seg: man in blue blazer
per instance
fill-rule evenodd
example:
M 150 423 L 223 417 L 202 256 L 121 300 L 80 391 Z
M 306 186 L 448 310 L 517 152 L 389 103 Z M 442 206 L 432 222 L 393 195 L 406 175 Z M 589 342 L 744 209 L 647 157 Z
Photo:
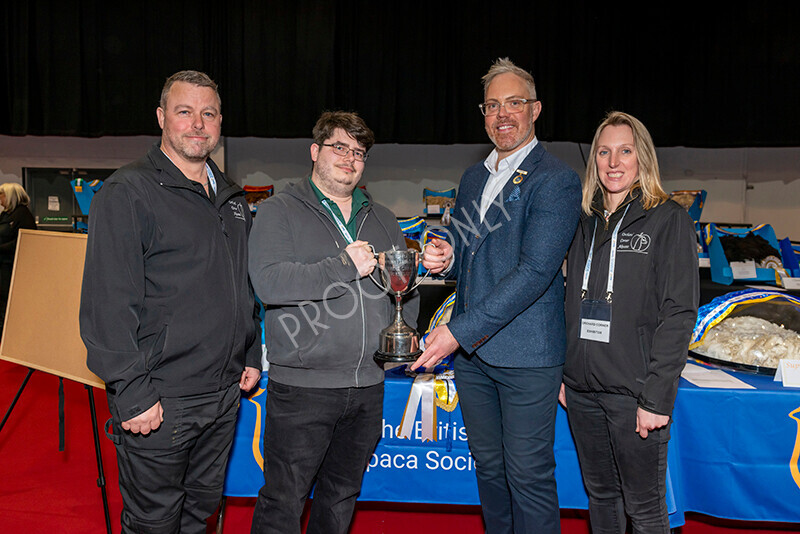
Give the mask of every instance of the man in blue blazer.
M 445 272 L 457 279 L 456 303 L 450 322 L 433 330 L 427 338 L 426 350 L 410 368 L 431 367 L 454 351 L 456 380 L 471 451 L 475 459 L 479 493 L 487 533 L 560 533 L 560 519 L 554 474 L 555 462 L 553 449 L 557 400 L 565 354 L 564 281 L 560 268 L 577 226 L 581 200 L 581 184 L 577 173 L 545 150 L 535 136 L 534 123 L 541 111 L 532 76 L 507 59 L 498 59 L 483 78 L 485 128 L 495 147 L 486 160 L 467 169 L 462 178 L 449 231 L 453 245 L 438 239 L 427 249 L 423 265 L 434 273 Z

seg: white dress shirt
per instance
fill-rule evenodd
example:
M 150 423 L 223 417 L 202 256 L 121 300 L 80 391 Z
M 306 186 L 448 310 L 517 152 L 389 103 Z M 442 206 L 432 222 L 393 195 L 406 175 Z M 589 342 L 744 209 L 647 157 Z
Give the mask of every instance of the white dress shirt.
M 535 147 L 538 143 L 538 139 L 535 136 L 532 141 L 521 149 L 509 156 L 505 158 L 498 163 L 498 155 L 495 148 L 484 161 L 484 165 L 490 173 L 481 198 L 479 214 L 480 214 L 480 221 L 483 222 L 486 214 L 493 201 L 502 191 L 507 181 L 511 178 L 513 173 Z

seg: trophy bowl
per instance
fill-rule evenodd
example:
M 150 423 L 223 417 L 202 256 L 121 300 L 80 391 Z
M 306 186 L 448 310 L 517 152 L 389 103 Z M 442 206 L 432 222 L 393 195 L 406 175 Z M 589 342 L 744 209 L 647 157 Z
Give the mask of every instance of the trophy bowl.
M 374 356 L 377 361 L 382 362 L 406 363 L 415 361 L 422 352 L 420 348 L 420 338 L 418 332 L 405 323 L 402 314 L 402 297 L 416 288 L 427 275 L 415 283 L 417 276 L 419 261 L 419 253 L 415 250 L 391 250 L 376 254 L 378 261 L 378 267 L 381 283 L 372 278 L 380 287 L 394 296 L 395 300 L 395 309 L 393 322 L 381 331 L 379 337 L 379 347 Z

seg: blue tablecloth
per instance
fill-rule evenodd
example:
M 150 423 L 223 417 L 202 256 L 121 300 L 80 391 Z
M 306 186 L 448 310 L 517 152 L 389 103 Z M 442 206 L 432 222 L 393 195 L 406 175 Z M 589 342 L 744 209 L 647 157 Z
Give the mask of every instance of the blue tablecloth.
M 725 371 L 756 388 L 751 390 L 731 389 L 703 389 L 682 380 L 675 408 L 670 454 L 676 453 L 673 481 L 680 490 L 675 492 L 679 508 L 719 517 L 741 520 L 791 522 L 800 522 L 800 473 L 797 468 L 800 450 L 800 389 L 784 387 L 769 376 Z
M 682 379 L 675 409 L 669 453 L 667 499 L 672 527 L 683 525 L 685 511 L 694 511 L 720 517 L 743 520 L 800 522 L 800 475 L 797 466 L 800 449 L 800 413 L 790 414 L 800 409 L 800 390 L 784 389 L 768 377 L 734 373 L 741 380 L 754 386 L 754 390 L 700 389 Z M 370 501 L 463 504 L 478 504 L 474 462 L 470 455 L 460 409 L 450 412 L 437 408 L 437 442 L 423 442 L 419 411 L 411 439 L 400 439 L 397 435 L 413 380 L 400 370 L 387 371 L 385 395 L 383 434 L 365 475 L 360 499 Z M 262 464 L 262 437 L 267 378 L 265 373 L 256 393 L 250 398 L 243 397 L 224 492 L 227 496 L 255 496 L 263 483 Z M 581 480 L 577 458 L 564 409 L 559 409 L 556 424 L 556 475 L 560 507 L 585 510 L 588 502 Z

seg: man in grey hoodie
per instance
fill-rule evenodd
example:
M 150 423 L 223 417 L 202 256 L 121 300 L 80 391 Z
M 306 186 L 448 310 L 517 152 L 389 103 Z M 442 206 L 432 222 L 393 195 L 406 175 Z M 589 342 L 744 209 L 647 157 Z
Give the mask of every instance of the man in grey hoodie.
M 314 127 L 310 152 L 313 165 L 311 175 L 260 204 L 249 242 L 249 271 L 257 294 L 266 307 L 264 323 L 269 365 L 264 443 L 264 485 L 259 493 L 252 524 L 252 533 L 299 533 L 306 498 L 316 481 L 307 533 L 347 533 L 365 469 L 381 433 L 384 371 L 372 358 L 378 347 L 379 332 L 391 322 L 394 307 L 390 297 L 368 277 L 377 264 L 372 252 L 407 247 L 395 216 L 358 187 L 375 136 L 358 114 L 346 112 L 324 112 Z M 418 308 L 418 296 L 404 300 L 404 319 L 414 326 Z

